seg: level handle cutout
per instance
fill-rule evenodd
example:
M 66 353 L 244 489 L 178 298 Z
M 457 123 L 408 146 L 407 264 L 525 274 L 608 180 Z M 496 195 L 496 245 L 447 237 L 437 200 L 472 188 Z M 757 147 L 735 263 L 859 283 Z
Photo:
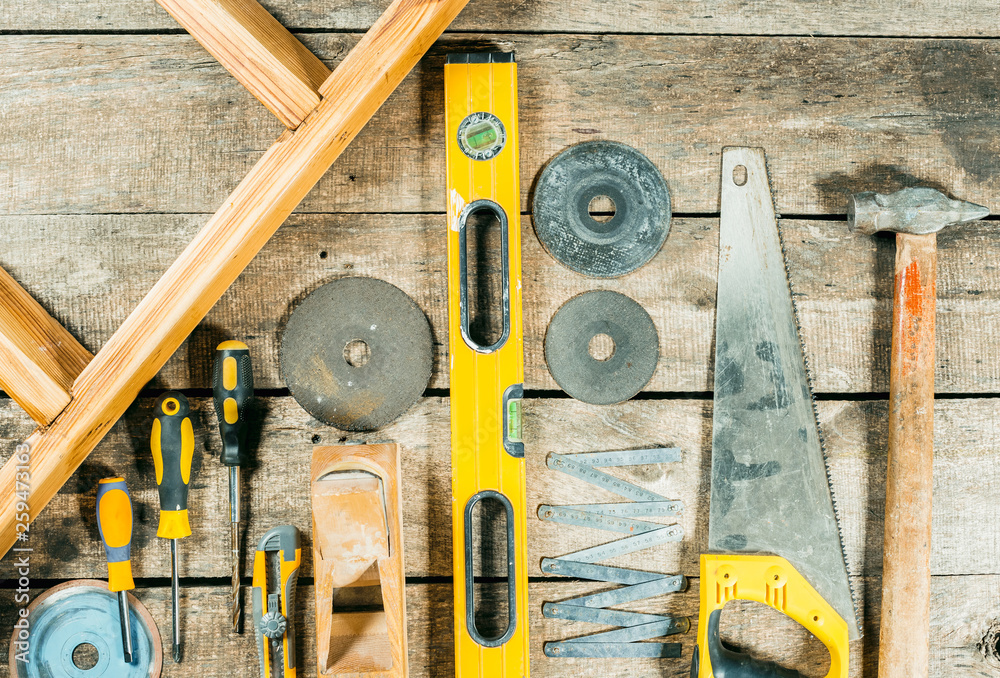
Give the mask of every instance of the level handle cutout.
M 469 347 L 481 353 L 492 353 L 504 345 L 510 333 L 511 320 L 510 315 L 508 217 L 503 208 L 493 200 L 481 199 L 466 205 L 459 220 L 460 298 L 461 332 L 464 340 Z
M 500 647 L 513 636 L 516 626 L 516 586 L 514 516 L 512 504 L 506 496 L 494 490 L 484 490 L 473 496 L 465 507 L 465 537 L 466 621 L 469 634 L 474 641 L 483 647 Z M 476 578 L 477 548 L 481 557 L 479 582 Z M 496 577 L 495 573 L 503 570 L 505 565 L 505 576 Z

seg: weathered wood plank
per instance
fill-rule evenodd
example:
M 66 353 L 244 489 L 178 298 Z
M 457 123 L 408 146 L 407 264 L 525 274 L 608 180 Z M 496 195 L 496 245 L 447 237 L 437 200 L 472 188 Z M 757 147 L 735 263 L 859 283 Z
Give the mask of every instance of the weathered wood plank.
M 252 347 L 258 388 L 283 388 L 279 362 L 280 335 L 296 303 L 320 284 L 347 274 L 385 278 L 412 296 L 428 315 L 434 332 L 437 356 L 432 388 L 447 387 L 446 282 L 443 215 L 292 215 L 152 383 L 155 387 L 209 388 L 214 347 L 225 338 L 242 338 Z M 200 215 L 61 215 L 44 217 L 0 216 L 0 231 L 8 236 L 0 247 L 0 262 L 90 350 L 98 350 L 208 218 Z M 545 366 L 543 336 L 554 312 L 569 298 L 594 287 L 613 289 L 635 298 L 651 313 L 659 332 L 662 355 L 648 391 L 707 391 L 711 389 L 717 250 L 717 219 L 675 219 L 664 249 L 644 269 L 618 280 L 594 281 L 568 271 L 542 250 L 526 218 L 522 237 L 526 368 L 526 386 L 531 389 L 557 389 Z M 805 343 L 817 393 L 887 392 L 888 380 L 893 240 L 849 233 L 845 221 L 783 221 L 784 240 Z M 985 222 L 939 238 L 937 391 L 951 393 L 1000 391 L 1000 364 L 988 358 L 1000 345 L 1000 242 L 993 235 L 993 222 Z
M 516 0 L 477 0 L 452 25 L 455 31 L 477 31 L 635 33 L 812 34 L 817 35 L 988 36 L 1000 33 L 1000 25 L 994 5 L 986 0 L 960 0 L 946 4 L 927 0 L 907 0 L 903 2 L 854 0 L 813 2 L 789 0 L 749 4 L 735 0 L 680 0 L 665 5 L 661 0 L 635 0 L 624 5 L 593 0 L 520 2 Z M 7 0 L 0 8 L 0 29 L 41 31 L 52 30 L 151 30 L 175 28 L 166 15 L 151 2 L 131 3 L 103 3 L 98 0 L 85 0 L 67 5 L 54 2 L 32 4 L 29 0 Z M 372 24 L 389 1 L 313 0 L 305 4 L 291 0 L 271 0 L 264 5 L 289 28 L 365 30 Z
M 861 189 L 888 190 L 920 180 L 997 210 L 1000 181 L 1000 122 L 983 112 L 996 108 L 998 91 L 989 85 L 1000 62 L 1000 42 L 989 40 L 931 40 L 535 35 L 450 36 L 440 40 L 298 209 L 304 212 L 441 212 L 444 205 L 442 70 L 444 52 L 471 48 L 515 49 L 519 57 L 523 207 L 541 165 L 569 144 L 601 137 L 637 146 L 662 170 L 672 191 L 676 212 L 715 212 L 718 208 L 719 150 L 725 143 L 768 147 L 779 209 L 790 214 L 842 214 L 847 193 Z M 0 36 L 0 77 L 7 85 L 0 94 L 0 142 L 6 153 L 0 164 L 0 213 L 213 212 L 283 127 L 187 35 Z M 331 67 L 358 38 L 352 34 L 306 34 L 301 40 Z M 29 101 L 33 115 L 20 114 Z
M 569 399 L 531 399 L 526 403 L 525 432 L 528 453 L 529 575 L 540 576 L 539 560 L 611 540 L 609 535 L 584 528 L 558 527 L 535 518 L 537 505 L 613 501 L 614 497 L 547 469 L 543 462 L 548 451 L 574 452 L 600 449 L 618 449 L 657 445 L 680 446 L 684 451 L 683 462 L 669 467 L 639 467 L 619 472 L 626 478 L 685 503 L 684 541 L 647 554 L 622 557 L 623 566 L 651 567 L 695 576 L 707 532 L 711 402 L 696 400 L 643 400 L 610 407 L 589 406 Z M 306 536 L 302 576 L 312 576 L 310 541 L 309 465 L 314 444 L 397 442 L 402 446 L 405 565 L 407 576 L 451 576 L 450 435 L 447 399 L 426 398 L 393 425 L 373 435 L 347 434 L 315 422 L 289 398 L 261 398 L 264 431 L 254 437 L 255 461 L 245 472 L 244 512 L 248 545 L 275 524 L 297 524 Z M 35 553 L 32 575 L 47 578 L 95 577 L 105 568 L 93 512 L 97 480 L 111 475 L 124 475 L 136 506 L 133 568 L 137 577 L 166 577 L 169 572 L 169 543 L 155 537 L 158 505 L 148 441 L 152 399 L 140 399 L 30 527 Z M 938 400 L 936 411 L 934 534 L 932 569 L 934 574 L 1000 574 L 1000 535 L 981 526 L 1000 523 L 1000 510 L 992 490 L 1000 483 L 1000 463 L 994 451 L 1000 447 L 1000 399 Z M 877 574 L 881 569 L 884 480 L 885 401 L 819 402 L 820 421 L 827 440 L 833 486 L 837 496 L 849 563 L 855 574 Z M 197 446 L 191 489 L 192 536 L 183 541 L 182 577 L 228 577 L 228 539 L 227 474 L 217 459 L 220 444 L 209 400 L 193 397 Z M 5 457 L 30 429 L 30 420 L 7 400 L 0 411 L 0 439 Z
M 189 676 L 195 664 L 201 677 L 256 678 L 260 675 L 251 633 L 238 637 L 228 634 L 228 587 L 194 585 L 182 589 L 181 605 L 185 660 L 179 665 L 169 661 L 170 600 L 168 588 L 141 588 L 134 592 L 154 617 L 166 646 L 162 678 Z M 992 643 L 984 647 L 984 638 L 996 638 L 996 611 L 982 602 L 1000 596 L 1000 576 L 961 576 L 932 578 L 931 676 L 935 678 L 994 678 L 1000 670 L 1000 661 Z M 670 637 L 666 640 L 683 644 L 681 660 L 593 660 L 549 659 L 542 652 L 543 642 L 604 630 L 590 625 L 541 618 L 541 603 L 560 600 L 605 588 L 599 585 L 554 581 L 532 583 L 529 588 L 531 674 L 537 678 L 560 678 L 571 674 L 621 678 L 643 675 L 688 678 L 696 631 Z M 794 622 L 764 606 L 741 604 L 725 610 L 722 635 L 727 642 L 798 669 L 811 678 L 825 675 L 828 662 L 826 649 Z M 412 678 L 442 678 L 453 675 L 452 586 L 444 583 L 410 583 L 407 587 L 409 666 Z M 315 614 L 310 583 L 298 588 L 299 609 L 294 621 L 298 630 L 300 675 L 315 675 Z M 866 603 L 866 636 L 852 646 L 851 678 L 873 677 L 876 669 L 878 602 Z M 685 591 L 627 607 L 646 612 L 691 617 L 696 624 L 698 579 Z M 878 578 L 855 578 L 853 582 L 859 596 L 878 594 Z M 10 629 L 14 621 L 15 606 L 0 606 L 0 628 Z M 0 678 L 9 678 L 6 636 L 0 644 Z

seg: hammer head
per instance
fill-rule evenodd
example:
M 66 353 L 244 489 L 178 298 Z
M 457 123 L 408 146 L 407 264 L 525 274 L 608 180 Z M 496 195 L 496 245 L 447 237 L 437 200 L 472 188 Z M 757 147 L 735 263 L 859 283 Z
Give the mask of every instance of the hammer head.
M 849 227 L 870 235 L 880 231 L 890 231 L 918 235 L 935 233 L 948 226 L 969 222 L 984 218 L 990 213 L 988 209 L 974 203 L 951 199 L 936 189 L 921 187 L 903 189 L 887 195 L 870 192 L 854 194 L 849 198 L 848 211 Z

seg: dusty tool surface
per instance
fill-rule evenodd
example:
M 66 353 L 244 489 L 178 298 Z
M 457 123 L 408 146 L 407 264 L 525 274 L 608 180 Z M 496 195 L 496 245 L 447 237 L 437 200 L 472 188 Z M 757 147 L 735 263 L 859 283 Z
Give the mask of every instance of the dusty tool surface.
M 157 496 L 146 444 L 153 400 L 167 388 L 182 389 L 201 419 L 195 430 L 202 462 L 191 490 L 193 535 L 185 540 L 181 566 L 185 663 L 166 662 L 163 676 L 191 676 L 189 659 L 209 677 L 254 678 L 260 674 L 252 635 L 228 641 L 230 583 L 228 482 L 210 396 L 212 351 L 224 338 L 244 337 L 253 353 L 262 413 L 254 449 L 265 452 L 244 470 L 243 597 L 250 610 L 249 557 L 262 535 L 276 524 L 296 524 L 310 552 L 309 459 L 314 444 L 405 442 L 402 459 L 410 669 L 413 677 L 452 675 L 450 479 L 445 281 L 442 71 L 445 54 L 484 44 L 519 53 L 521 183 L 528 505 L 577 503 L 586 485 L 546 484 L 545 454 L 667 445 L 685 448 L 685 460 L 661 480 L 645 467 L 622 471 L 622 476 L 685 503 L 681 546 L 622 558 L 619 566 L 685 574 L 692 588 L 666 597 L 657 613 L 669 617 L 697 615 L 697 556 L 706 538 L 720 154 L 722 141 L 767 146 L 790 274 L 866 633 L 852 653 L 852 678 L 876 676 L 894 243 L 850 233 L 844 220 L 845 199 L 853 192 L 927 184 L 998 211 L 1000 125 L 992 115 L 998 62 L 1000 21 L 993 0 L 816 3 L 796 0 L 737 7 L 735 3 L 643 0 L 615 13 L 596 0 L 496 4 L 473 1 L 305 200 L 31 527 L 33 595 L 62 580 L 105 577 L 106 561 L 93 517 L 96 481 L 112 474 L 126 477 L 137 510 L 132 558 L 138 598 L 170 644 L 169 546 L 155 537 Z M 0 263 L 91 353 L 98 351 L 277 136 L 283 126 L 155 2 L 0 2 L 0 109 L 6 112 L 0 127 Z M 989 222 L 938 238 L 934 533 L 931 557 L 931 676 L 999 676 L 1000 515 L 993 488 L 1000 484 L 996 321 L 1000 313 L 1000 246 Z M 285 392 L 278 355 L 284 322 L 306 293 L 335 278 L 360 275 L 385 279 L 411 296 L 431 321 L 435 354 L 429 393 L 401 418 L 376 434 L 348 434 L 316 422 Z M 560 265 L 538 243 L 529 219 L 533 186 L 544 163 L 572 144 L 597 138 L 633 145 L 655 164 L 670 186 L 674 214 L 668 239 L 652 261 L 628 276 L 597 283 Z M 543 358 L 543 335 L 555 311 L 573 296 L 596 287 L 628 294 L 650 312 L 660 338 L 659 366 L 637 401 L 593 407 L 561 396 Z M 540 641 L 558 637 L 565 621 L 543 619 L 540 606 L 600 590 L 592 584 L 567 582 L 532 569 L 529 590 L 533 677 L 685 676 L 694 634 L 682 635 L 684 660 L 546 659 Z M 322 0 L 275 0 L 266 6 L 331 68 L 389 4 Z M 750 607 L 733 611 L 732 641 L 819 676 L 825 671 L 826 652 L 800 631 Z M 586 528 L 568 532 L 529 518 L 529 562 L 594 545 Z M 304 553 L 298 621 L 302 675 L 315 674 L 313 565 Z M 36 425 L 12 400 L 0 399 L 0 462 Z M 0 628 L 13 626 L 14 589 L 0 589 Z M 16 554 L 0 560 L 0 579 L 14 579 Z M 6 642 L 0 644 L 0 676 L 7 676 Z

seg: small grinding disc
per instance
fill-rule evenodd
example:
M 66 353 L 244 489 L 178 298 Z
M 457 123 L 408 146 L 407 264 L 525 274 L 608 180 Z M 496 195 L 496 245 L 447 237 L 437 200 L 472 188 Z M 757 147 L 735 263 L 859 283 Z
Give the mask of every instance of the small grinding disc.
M 671 210 L 670 195 L 665 181 L 655 165 L 636 149 L 617 142 L 597 141 L 574 145 L 553 158 L 541 173 L 535 192 L 533 208 L 534 225 L 539 240 L 555 259 L 571 269 L 588 276 L 602 278 L 618 277 L 636 270 L 653 258 L 660 249 L 669 232 Z M 614 203 L 614 215 L 606 222 L 598 222 L 588 213 L 591 199 L 607 195 Z
M 57 585 L 36 598 L 29 606 L 30 637 L 27 663 L 18 660 L 18 629 L 14 629 L 9 652 L 11 676 L 18 678 L 48 678 L 56 676 L 71 678 L 159 678 L 162 667 L 162 644 L 157 628 L 147 609 L 135 598 L 129 594 L 131 631 L 133 638 L 133 663 L 124 663 L 117 595 L 109 591 L 106 582 L 95 580 L 78 580 Z M 74 652 L 79 646 L 90 644 L 96 651 L 96 664 L 86 669 L 79 668 L 74 661 Z M 93 650 L 88 656 L 93 662 Z
M 649 314 L 634 300 L 617 292 L 598 290 L 584 293 L 571 299 L 558 310 L 549 324 L 545 338 L 545 357 L 551 374 L 560 387 L 572 397 L 587 403 L 603 405 L 620 403 L 636 395 L 652 378 L 658 362 L 659 348 L 657 331 Z M 591 339 L 600 335 L 608 335 L 614 343 L 613 353 L 605 360 L 595 359 L 590 352 Z
M 375 430 L 388 424 L 408 410 L 422 395 L 430 379 L 433 362 L 432 334 L 427 318 L 410 297 L 393 285 L 375 278 L 352 277 L 335 280 L 313 291 L 292 313 L 282 338 L 281 359 L 283 376 L 292 395 L 301 406 L 318 420 L 346 431 L 358 432 Z M 352 350 L 364 345 L 368 348 L 367 362 L 363 356 L 351 358 Z

